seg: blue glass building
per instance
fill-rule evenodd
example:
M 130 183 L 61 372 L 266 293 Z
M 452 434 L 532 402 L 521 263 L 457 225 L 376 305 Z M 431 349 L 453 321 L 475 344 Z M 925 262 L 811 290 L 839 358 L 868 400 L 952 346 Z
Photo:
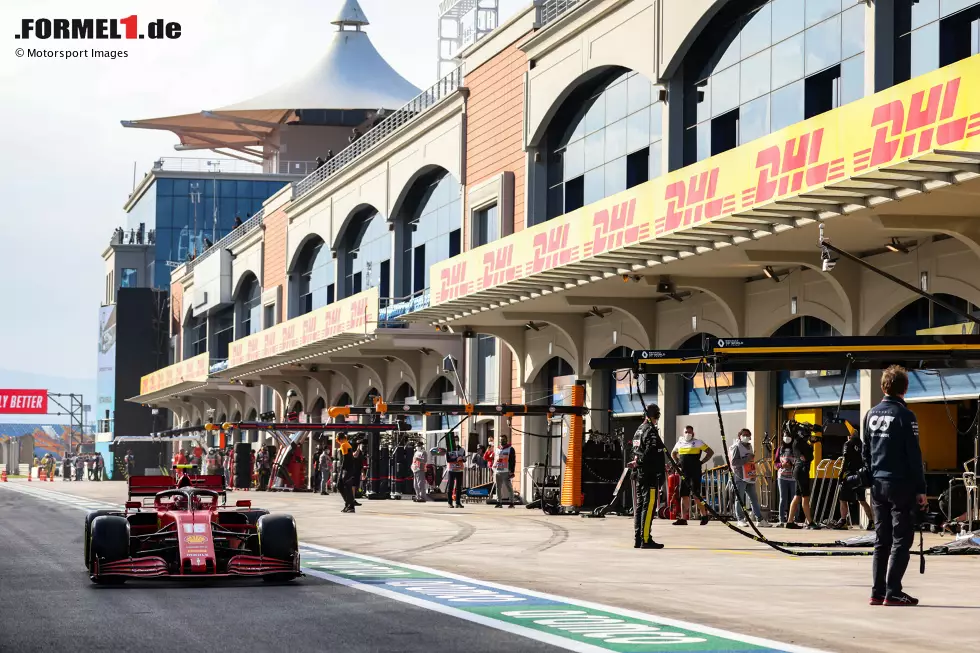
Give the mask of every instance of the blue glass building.
M 297 177 L 289 175 L 243 172 L 249 168 L 236 161 L 222 161 L 222 167 L 236 172 L 211 172 L 208 168 L 219 168 L 202 159 L 161 159 L 138 185 L 125 205 L 127 216 L 125 233 L 138 233 L 142 226 L 147 242 L 156 246 L 145 277 L 152 280 L 152 287 L 169 291 L 171 270 L 176 264 L 185 262 L 193 252 L 201 253 L 207 246 L 205 240 L 214 243 L 235 228 L 236 218 L 244 221 L 262 209 L 263 202 Z

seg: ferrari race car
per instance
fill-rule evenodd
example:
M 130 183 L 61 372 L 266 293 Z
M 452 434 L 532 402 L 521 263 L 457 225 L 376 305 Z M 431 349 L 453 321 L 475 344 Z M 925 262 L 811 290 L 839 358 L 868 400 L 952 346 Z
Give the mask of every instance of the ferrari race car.
M 86 515 L 84 527 L 84 554 L 91 581 L 97 584 L 120 584 L 131 578 L 168 578 L 261 577 L 267 581 L 287 581 L 301 575 L 297 533 L 294 519 L 288 515 L 274 515 L 265 510 L 252 509 L 250 500 L 238 500 L 234 507 L 227 506 L 223 476 L 183 476 L 176 482 L 167 476 L 134 476 L 129 479 L 129 497 L 124 510 L 94 510 Z

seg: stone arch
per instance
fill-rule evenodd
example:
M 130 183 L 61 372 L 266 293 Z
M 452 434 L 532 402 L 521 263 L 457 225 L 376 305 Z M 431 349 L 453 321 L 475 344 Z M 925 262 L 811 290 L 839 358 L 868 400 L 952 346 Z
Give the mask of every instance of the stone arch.
M 611 351 L 624 347 L 633 350 L 646 350 L 654 348 L 649 344 L 640 340 L 632 334 L 621 330 L 617 330 L 616 344 L 611 346 L 612 337 L 599 339 L 586 337 L 586 344 L 583 359 L 587 365 L 582 372 L 582 376 L 593 376 L 593 371 L 586 363 L 593 358 L 604 357 Z M 614 329 L 611 325 L 603 331 L 610 336 Z M 647 333 L 644 329 L 639 333 Z
M 444 166 L 436 163 L 426 163 L 407 176 L 404 181 L 393 187 L 399 189 L 394 199 L 390 204 L 391 209 L 389 218 L 388 219 L 392 221 L 406 208 L 406 204 L 412 191 L 418 184 L 422 180 L 444 174 L 451 175 L 460 184 L 459 176 L 453 173 Z
M 834 324 L 833 322 L 818 315 L 814 315 L 809 312 L 803 314 L 797 315 L 788 320 L 781 318 L 779 325 L 760 334 L 769 337 L 773 337 L 779 330 L 788 325 L 804 318 L 812 318 L 818 320 L 827 326 L 837 332 L 831 335 L 843 335 L 844 332 L 841 329 L 842 324 L 838 320 L 838 324 Z
M 293 250 L 288 260 L 286 269 L 287 275 L 291 276 L 295 273 L 300 260 L 310 247 L 314 246 L 320 242 L 326 243 L 330 242 L 315 231 L 307 232 Z
M 343 406 L 352 405 L 353 403 L 351 396 L 347 391 L 341 391 L 336 395 L 336 399 L 332 403 L 333 406 Z
M 541 114 L 538 120 L 527 125 L 528 141 L 528 147 L 538 147 L 560 110 L 576 92 L 581 90 L 585 86 L 594 84 L 603 77 L 619 69 L 623 71 L 630 70 L 626 67 L 611 65 L 596 65 L 568 80 L 564 88 L 558 95 L 554 97 L 548 109 Z
M 562 357 L 577 370 L 582 362 L 582 351 L 584 347 L 584 330 L 581 318 L 572 314 L 550 315 L 542 314 L 541 319 L 531 320 L 537 324 L 546 323 L 549 329 L 555 329 L 561 337 L 548 340 L 547 335 L 541 337 L 537 335 L 546 331 L 537 332 L 530 330 L 525 331 L 524 382 L 530 382 L 535 378 L 545 364 L 553 357 Z
M 808 317 L 818 319 L 832 327 L 840 334 L 847 334 L 847 326 L 846 322 L 842 320 L 840 316 L 823 306 L 813 303 L 808 303 L 806 310 L 799 313 L 788 320 L 782 315 L 773 315 L 765 324 L 760 331 L 759 336 L 770 337 L 783 326 L 799 318 Z
M 261 283 L 259 274 L 248 268 L 239 272 L 237 280 L 233 280 L 233 287 L 232 298 L 237 301 L 247 284 L 253 279 L 256 281 L 261 291 Z
M 882 313 L 874 323 L 861 335 L 874 336 L 879 334 L 888 322 L 904 309 L 920 300 L 925 299 L 907 291 L 901 301 L 891 306 L 888 311 Z M 970 287 L 954 279 L 949 281 L 957 282 L 949 284 L 940 283 L 938 278 L 934 286 L 930 288 L 930 292 L 939 295 L 951 295 L 970 302 L 976 306 L 980 306 L 980 294 L 975 289 L 967 296 L 950 290 L 957 288 L 961 289 Z
M 363 405 L 370 405 L 373 401 L 373 397 L 381 396 L 381 392 L 374 386 L 372 386 L 362 394 L 363 398 L 360 404 Z
M 366 202 L 361 202 L 349 210 L 341 222 L 334 230 L 330 244 L 331 250 L 339 255 L 340 248 L 351 224 L 356 218 L 360 217 L 369 212 L 375 212 L 386 221 L 390 218 L 380 209 L 373 204 Z
M 730 0 L 710 0 L 709 4 L 698 15 L 689 9 L 685 12 L 692 14 L 687 18 L 694 22 L 678 46 L 661 65 L 661 76 L 666 79 L 672 77 L 679 69 L 684 59 L 688 54 L 701 34 L 722 8 Z
M 431 399 L 430 395 L 437 384 L 444 380 L 454 391 L 457 390 L 455 382 L 448 374 L 439 374 L 429 381 L 423 393 L 417 395 L 420 401 L 424 401 L 427 399 Z M 439 400 L 441 403 L 441 396 Z
M 412 396 L 416 396 L 414 385 L 406 381 L 398 385 L 388 401 L 391 403 L 397 403 L 405 401 L 406 398 Z

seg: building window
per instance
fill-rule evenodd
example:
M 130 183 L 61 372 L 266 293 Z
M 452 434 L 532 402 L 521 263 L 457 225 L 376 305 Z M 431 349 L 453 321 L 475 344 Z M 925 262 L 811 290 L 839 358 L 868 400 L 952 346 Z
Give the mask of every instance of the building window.
M 901 82 L 980 53 L 980 0 L 896 0 L 895 15 L 895 69 L 896 83 Z
M 497 204 L 493 204 L 484 208 L 475 211 L 473 215 L 473 230 L 472 247 L 478 247 L 493 242 L 499 238 L 499 216 Z
M 214 345 L 211 349 L 212 358 L 216 360 L 228 359 L 228 352 L 230 343 L 234 340 L 234 311 L 233 307 L 229 307 L 214 316 Z
M 193 357 L 204 353 L 208 351 L 208 326 L 206 317 L 192 318 L 186 330 L 187 338 L 187 357 Z
M 479 335 L 476 340 L 476 364 L 477 380 L 476 402 L 482 402 L 497 401 L 497 378 L 498 374 L 497 357 L 497 338 L 487 335 Z
M 333 258 L 329 249 L 322 240 L 318 240 L 309 242 L 298 266 L 298 310 L 296 315 L 302 315 L 332 303 L 335 298 L 335 271 Z
M 443 172 L 437 178 L 420 182 L 406 202 L 408 206 L 416 206 L 407 223 L 402 222 L 402 230 L 400 234 L 403 276 L 396 284 L 397 292 L 403 296 L 412 295 L 430 287 L 429 270 L 436 263 L 460 253 L 460 230 L 462 207 L 461 186 L 451 174 Z
M 276 321 L 276 317 L 275 304 L 264 306 L 264 316 L 262 325 L 261 329 L 266 329 L 275 326 Z
M 240 314 L 241 318 L 239 334 L 238 337 L 245 337 L 261 330 L 260 320 L 261 316 L 261 290 L 258 281 L 255 277 L 251 276 L 246 286 L 242 289 L 240 304 Z
M 663 105 L 659 100 L 658 92 L 645 77 L 635 72 L 628 71 L 615 73 L 580 97 L 571 96 L 565 105 L 579 109 L 564 118 L 556 116 L 549 138 L 547 219 L 552 219 L 661 175 Z
M 354 217 L 347 228 L 343 242 L 344 272 L 344 297 L 349 297 L 369 288 L 377 287 L 381 298 L 390 297 L 390 273 L 386 276 L 385 272 L 389 270 L 391 254 L 391 236 L 386 219 L 378 211 L 371 210 L 361 215 Z
M 716 27 L 705 32 L 700 41 L 711 44 L 701 51 L 702 56 L 688 73 L 693 82 L 685 94 L 685 163 L 689 164 L 720 153 L 862 97 L 864 93 L 864 36 L 866 9 L 865 4 L 843 3 L 839 0 L 768 0 L 750 12 L 739 16 L 720 16 Z
M 122 268 L 120 278 L 120 288 L 134 288 L 138 287 L 137 278 L 137 268 Z

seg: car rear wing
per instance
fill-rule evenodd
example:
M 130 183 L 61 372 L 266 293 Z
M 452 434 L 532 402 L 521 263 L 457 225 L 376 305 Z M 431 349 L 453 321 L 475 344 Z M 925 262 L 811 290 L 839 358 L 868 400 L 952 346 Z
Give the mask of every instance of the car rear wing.
M 151 497 L 160 492 L 177 488 L 177 483 L 171 476 L 139 476 L 135 475 L 128 478 L 128 494 L 130 498 L 139 497 Z M 190 481 L 191 487 L 215 491 L 225 498 L 226 494 L 225 480 L 222 475 L 187 475 L 186 478 Z

